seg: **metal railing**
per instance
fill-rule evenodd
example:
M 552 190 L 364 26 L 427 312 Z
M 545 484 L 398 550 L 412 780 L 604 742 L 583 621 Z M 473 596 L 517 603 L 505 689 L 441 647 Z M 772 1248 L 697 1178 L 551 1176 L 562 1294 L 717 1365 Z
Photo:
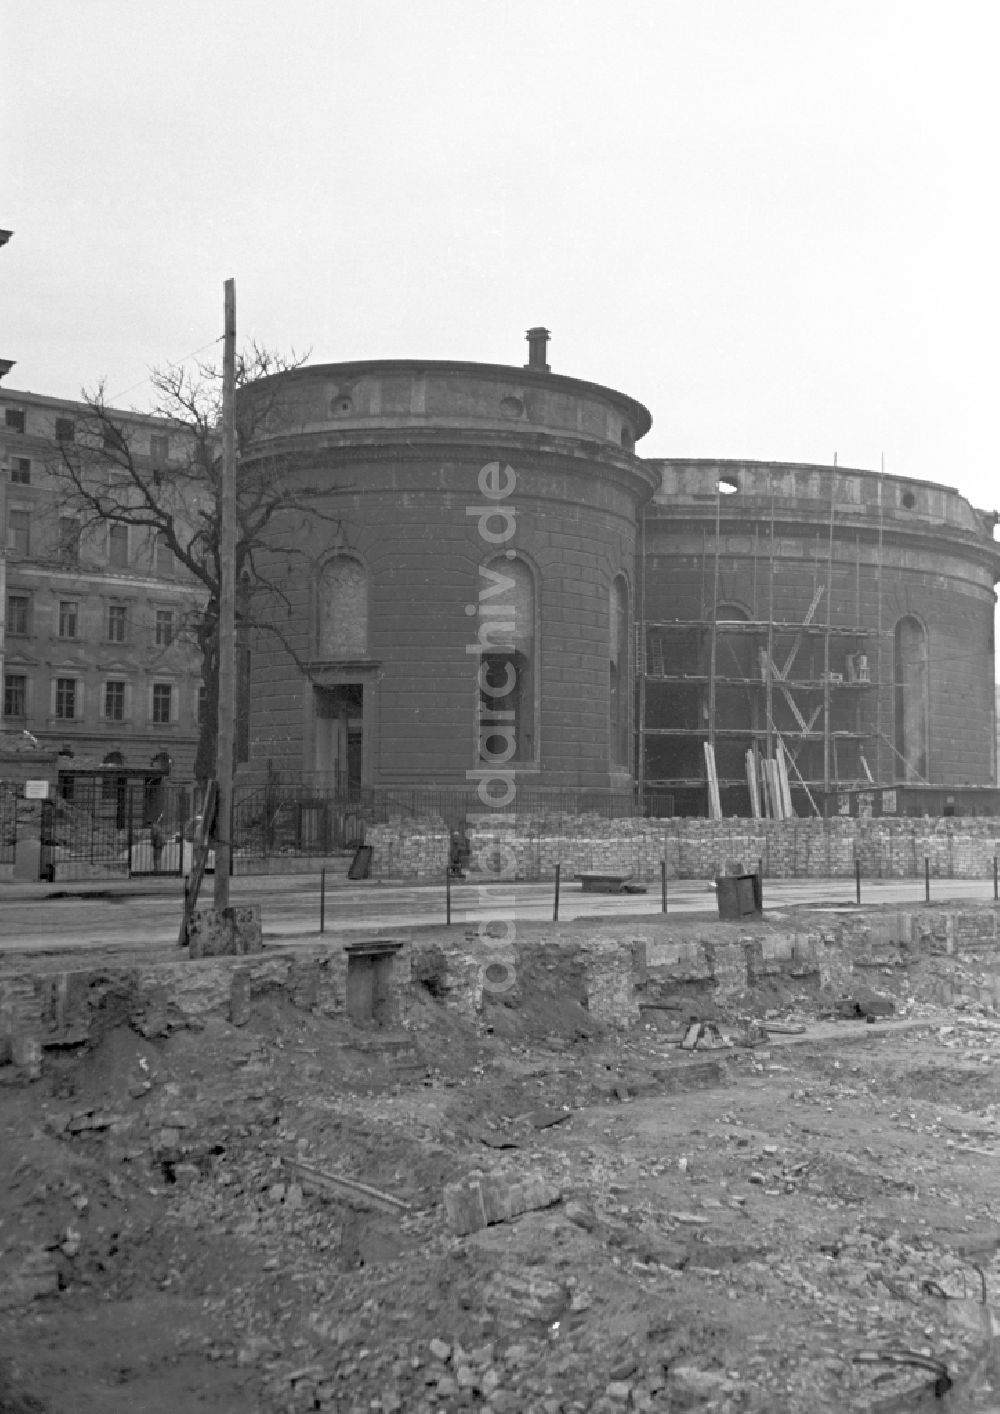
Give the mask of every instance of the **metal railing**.
M 53 877 L 57 865 L 78 869 L 89 866 L 131 874 L 183 874 L 185 866 L 184 834 L 189 832 L 194 803 L 191 787 L 173 785 L 154 777 L 146 780 L 108 774 L 104 779 L 91 776 L 61 778 L 57 796 L 43 805 L 41 836 L 41 870 L 44 877 Z

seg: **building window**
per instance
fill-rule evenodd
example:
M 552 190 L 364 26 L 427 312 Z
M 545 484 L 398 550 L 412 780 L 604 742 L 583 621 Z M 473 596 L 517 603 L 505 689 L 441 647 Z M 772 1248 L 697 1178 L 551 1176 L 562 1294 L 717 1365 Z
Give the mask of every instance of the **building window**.
M 71 442 L 75 440 L 75 424 L 73 419 L 65 417 L 57 417 L 55 420 L 55 436 L 57 441 L 66 441 Z
M 360 562 L 347 556 L 336 556 L 325 564 L 320 576 L 318 594 L 317 653 L 319 659 L 350 659 L 365 656 L 368 650 L 368 595 L 366 570 Z
M 9 407 L 5 409 L 5 424 L 7 429 L 14 432 L 21 433 L 25 433 L 25 413 L 23 409 Z
M 157 646 L 166 647 L 170 646 L 174 638 L 174 615 L 172 610 L 166 609 L 157 609 L 155 616 L 155 641 Z
M 114 802 L 116 806 L 116 828 L 124 829 L 127 818 L 127 778 L 122 774 L 109 774 L 105 775 L 102 781 L 102 800 L 107 803 Z M 121 751 L 111 751 L 104 756 L 103 765 L 108 768 L 121 768 L 125 765 Z
M 612 581 L 610 595 L 610 754 L 612 767 L 627 768 L 630 763 L 630 711 L 631 683 L 628 669 L 629 647 L 629 598 L 627 581 L 620 574 Z
M 4 681 L 4 716 L 8 718 L 22 718 L 26 716 L 27 681 L 26 676 L 19 674 L 5 674 Z
M 125 699 L 126 685 L 124 681 L 116 680 L 110 680 L 105 683 L 104 706 L 104 717 L 111 721 L 125 721 Z
M 478 759 L 494 767 L 536 760 L 535 738 L 536 696 L 534 638 L 535 616 L 534 577 L 525 561 L 504 559 L 494 562 L 480 579 L 480 614 L 477 637 L 482 650 L 476 679 L 479 692 Z
M 897 623 L 894 637 L 895 667 L 894 671 L 896 778 L 909 782 L 926 782 L 928 773 L 929 711 L 929 673 L 927 636 L 924 627 L 915 617 L 906 616 Z
M 160 533 L 156 536 L 155 549 L 155 565 L 156 573 L 165 576 L 172 576 L 175 571 L 174 554 L 164 534 Z
M 78 630 L 78 605 L 76 601 L 59 601 L 59 637 L 65 639 L 76 639 Z
M 154 683 L 152 689 L 152 703 L 151 718 L 153 723 L 159 725 L 168 724 L 172 721 L 173 689 L 172 684 L 160 683 Z
M 123 643 L 126 641 L 127 617 L 127 608 L 123 605 L 108 605 L 107 636 L 109 642 Z
M 128 526 L 120 522 L 114 522 L 109 526 L 108 547 L 108 559 L 111 566 L 118 568 L 125 568 L 128 564 Z
M 78 681 L 74 678 L 57 678 L 55 685 L 55 718 L 62 720 L 73 720 L 77 717 L 78 697 Z
M 79 559 L 81 528 L 79 520 L 75 517 L 69 516 L 59 517 L 57 553 L 60 560 L 68 564 L 76 564 Z
M 31 462 L 29 458 L 23 457 L 13 457 L 10 464 L 10 480 L 12 484 L 27 485 L 31 483 Z
M 127 455 L 128 445 L 123 430 L 113 424 L 105 424 L 102 429 L 102 449 L 115 454 Z
M 200 727 L 204 722 L 207 700 L 207 689 L 203 682 L 199 684 L 196 695 L 195 710 L 195 715 L 196 725 Z
M 6 632 L 13 635 L 27 635 L 29 631 L 29 597 L 25 595 L 12 594 L 7 597 L 6 616 Z
M 165 434 L 154 434 L 150 438 L 150 462 L 153 470 L 163 470 L 167 466 L 169 455 L 169 436 Z
M 8 528 L 7 545 L 9 550 L 16 554 L 26 556 L 30 553 L 30 526 L 31 512 L 25 509 L 11 508 L 8 514 Z

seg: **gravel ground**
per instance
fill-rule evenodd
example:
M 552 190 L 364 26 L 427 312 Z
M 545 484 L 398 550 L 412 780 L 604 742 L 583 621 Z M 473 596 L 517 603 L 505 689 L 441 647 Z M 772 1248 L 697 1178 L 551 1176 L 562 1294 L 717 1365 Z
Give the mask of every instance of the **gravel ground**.
M 1000 1408 L 1000 1174 L 997 1120 L 1000 1017 L 962 995 L 962 979 L 980 977 L 988 959 L 968 955 L 864 970 L 864 986 L 890 996 L 907 1025 L 818 1021 L 853 975 L 848 961 L 832 992 L 741 997 L 741 1009 L 806 1032 L 688 1055 L 668 1028 L 609 1035 L 553 987 L 522 1014 L 502 1007 L 469 1024 L 429 995 L 406 1033 L 364 1035 L 270 995 L 256 998 L 247 1026 L 218 1020 L 153 1041 L 121 1027 L 84 1054 L 48 1058 L 41 1080 L 0 1089 L 0 1142 L 6 1178 L 0 1198 L 0 1412 L 70 1414 L 178 1411 L 535 1411 L 713 1410 L 724 1411 L 985 1411 Z M 542 1207 L 460 1236 L 444 1205 L 444 1189 L 479 1171 L 524 1186 Z M 366 1183 L 375 1197 L 315 1176 Z M 735 1015 L 720 1016 L 721 1033 L 739 1037 Z M 939 1006 L 942 975 L 957 1003 Z

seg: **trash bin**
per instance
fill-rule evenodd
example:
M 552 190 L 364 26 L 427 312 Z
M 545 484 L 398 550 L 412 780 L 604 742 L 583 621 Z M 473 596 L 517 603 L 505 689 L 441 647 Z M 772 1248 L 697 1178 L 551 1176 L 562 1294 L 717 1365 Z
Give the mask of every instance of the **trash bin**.
M 717 895 L 719 918 L 725 920 L 734 920 L 742 918 L 762 916 L 762 885 L 761 876 L 757 873 L 717 877 L 715 882 Z

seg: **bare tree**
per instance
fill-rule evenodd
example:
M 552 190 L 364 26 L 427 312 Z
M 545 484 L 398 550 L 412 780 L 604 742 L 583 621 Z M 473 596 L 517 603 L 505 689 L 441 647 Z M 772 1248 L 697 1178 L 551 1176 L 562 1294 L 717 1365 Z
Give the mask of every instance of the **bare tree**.
M 196 779 L 203 782 L 215 774 L 218 705 L 221 479 L 221 370 L 213 364 L 199 363 L 154 370 L 150 376 L 155 395 L 151 414 L 170 439 L 170 458 L 160 459 L 137 445 L 140 428 L 147 439 L 150 424 L 107 406 L 104 384 L 82 394 L 85 412 L 73 440 L 57 440 L 50 467 L 59 504 L 78 518 L 80 531 L 114 522 L 146 530 L 151 550 L 159 539 L 206 592 L 188 627 L 201 654 L 205 696 L 195 768 Z M 305 359 L 278 355 L 253 343 L 237 357 L 236 388 L 254 391 L 236 400 L 237 479 L 235 572 L 238 634 L 260 629 L 283 638 L 274 600 L 284 599 L 283 583 L 263 570 L 260 553 L 266 541 L 271 563 L 289 564 L 309 540 L 300 519 L 330 519 L 318 504 L 319 488 L 286 484 L 281 458 L 256 455 L 243 463 L 240 456 L 260 432 L 288 428 L 281 381 L 272 376 L 299 368 Z

